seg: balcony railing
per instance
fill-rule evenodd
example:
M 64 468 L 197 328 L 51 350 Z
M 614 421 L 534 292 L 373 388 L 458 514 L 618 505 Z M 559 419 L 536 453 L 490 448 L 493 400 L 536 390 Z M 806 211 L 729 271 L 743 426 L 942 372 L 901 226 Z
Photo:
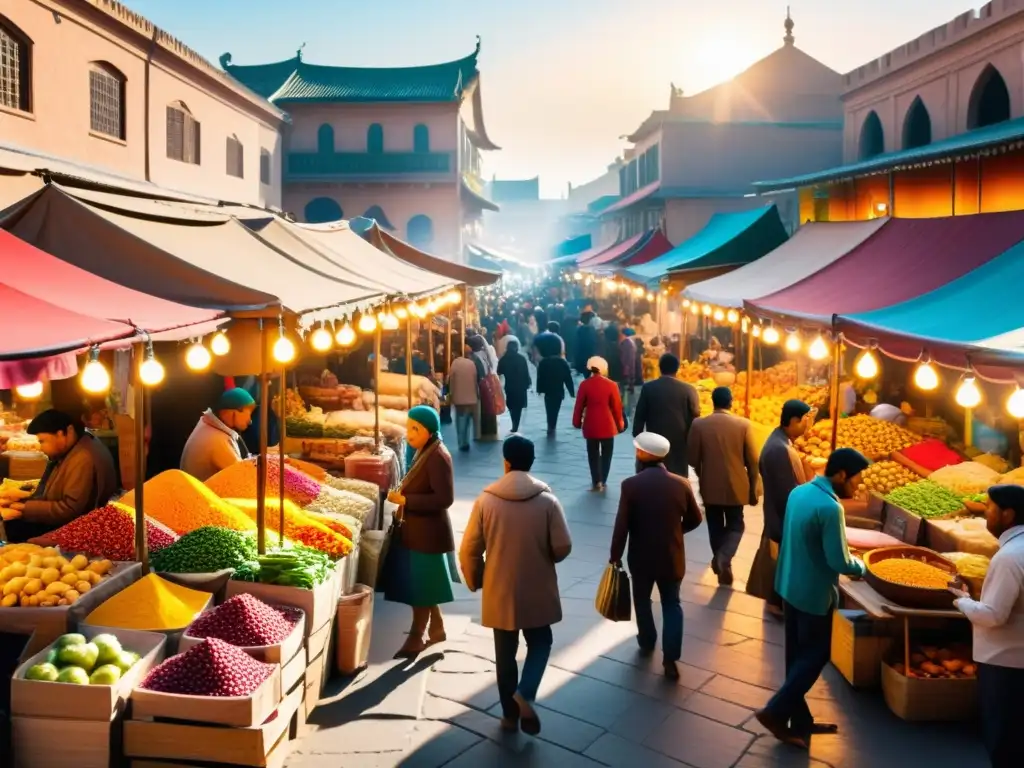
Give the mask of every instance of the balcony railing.
M 306 178 L 348 176 L 395 176 L 407 174 L 449 174 L 454 170 L 454 152 L 384 152 L 380 153 L 352 152 L 323 153 L 317 152 L 290 152 L 287 157 L 287 169 L 286 176 Z

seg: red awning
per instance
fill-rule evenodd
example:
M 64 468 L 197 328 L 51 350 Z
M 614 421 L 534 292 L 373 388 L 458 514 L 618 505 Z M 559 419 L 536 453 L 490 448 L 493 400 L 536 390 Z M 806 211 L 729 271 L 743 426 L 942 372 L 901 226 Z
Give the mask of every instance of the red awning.
M 625 256 L 616 265 L 622 267 L 630 267 L 645 264 L 672 250 L 674 246 L 660 230 L 654 230 L 650 239 L 636 248 L 633 253 Z
M 850 252 L 819 271 L 781 291 L 743 303 L 753 312 L 761 316 L 829 324 L 833 314 L 849 314 L 871 311 L 906 301 L 936 289 L 993 259 L 1024 239 L 1024 211 L 927 219 L 894 219 Z
M 586 261 L 579 262 L 580 268 L 590 268 L 610 263 L 627 254 L 651 234 L 648 232 L 644 232 L 620 242 L 601 252 L 588 258 Z

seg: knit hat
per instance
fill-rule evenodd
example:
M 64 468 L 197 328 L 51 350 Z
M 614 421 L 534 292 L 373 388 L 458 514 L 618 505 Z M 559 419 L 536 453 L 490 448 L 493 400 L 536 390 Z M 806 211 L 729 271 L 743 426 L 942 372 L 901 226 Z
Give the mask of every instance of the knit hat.
M 425 405 L 419 405 L 412 408 L 408 411 L 408 418 L 415 421 L 426 429 L 432 435 L 437 434 L 440 430 L 440 418 L 438 412 L 432 407 Z
M 241 387 L 236 387 L 225 391 L 217 398 L 213 411 L 240 410 L 251 407 L 255 407 L 256 402 L 250 393 Z

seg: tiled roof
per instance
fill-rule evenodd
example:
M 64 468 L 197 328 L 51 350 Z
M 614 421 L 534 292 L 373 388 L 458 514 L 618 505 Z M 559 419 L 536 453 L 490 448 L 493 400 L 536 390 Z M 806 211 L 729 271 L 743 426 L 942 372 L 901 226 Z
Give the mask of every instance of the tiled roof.
M 221 56 L 220 63 L 227 73 L 249 88 L 275 103 L 298 102 L 420 102 L 458 101 L 479 75 L 477 64 L 480 47 L 479 38 L 473 53 L 461 59 L 433 65 L 392 68 L 325 66 L 309 64 L 302 60 L 301 53 L 286 61 L 260 65 L 232 65 L 229 52 Z

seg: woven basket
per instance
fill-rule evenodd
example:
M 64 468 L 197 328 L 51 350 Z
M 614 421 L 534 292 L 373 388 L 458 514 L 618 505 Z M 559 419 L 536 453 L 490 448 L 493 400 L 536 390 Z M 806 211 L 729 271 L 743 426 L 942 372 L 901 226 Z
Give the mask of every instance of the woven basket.
M 863 557 L 866 568 L 865 581 L 883 597 L 903 607 L 939 610 L 947 610 L 952 608 L 954 596 L 946 589 L 923 588 L 898 584 L 881 578 L 873 572 L 872 565 L 891 558 L 907 558 L 925 562 L 950 574 L 950 581 L 955 580 L 958 576 L 955 564 L 932 551 L 922 547 L 904 545 L 882 548 L 870 551 Z

